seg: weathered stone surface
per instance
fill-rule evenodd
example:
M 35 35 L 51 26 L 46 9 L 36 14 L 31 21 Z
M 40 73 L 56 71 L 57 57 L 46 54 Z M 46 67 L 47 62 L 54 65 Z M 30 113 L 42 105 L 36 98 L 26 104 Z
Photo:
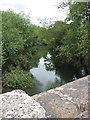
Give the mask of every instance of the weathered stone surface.
M 66 100 L 62 100 L 61 97 L 58 96 L 58 95 L 51 93 L 45 92 L 47 93 L 43 93 L 43 95 L 39 96 L 37 100 L 44 108 L 46 111 L 46 117 L 49 118 L 47 117 L 54 118 L 73 118 L 77 117 L 78 113 L 76 106 L 73 105 L 73 104 Z
M 20 90 L 17 90 L 3 94 L 0 95 L 0 103 L 2 103 L 2 117 L 13 118 L 50 118 L 73 118 L 71 119 L 78 118 L 88 118 L 90 117 L 89 112 L 90 114 L 90 98 L 88 95 L 90 94 L 89 84 L 90 82 L 88 82 L 90 78 L 90 74 L 89 76 L 82 78 L 64 85 L 60 87 L 58 87 L 54 89 L 48 90 L 50 91 L 45 92 L 32 96 L 32 98 L 29 96 L 24 92 Z M 1 109 L 1 105 L 0 107 Z M 34 99 L 36 100 L 33 100 Z
M 88 111 L 85 111 L 81 113 L 78 115 L 78 118 L 87 118 L 88 114 Z
M 78 108 L 79 112 L 82 112 L 88 110 L 88 77 L 84 77 L 82 78 L 67 84 L 61 87 L 62 89 L 63 90 L 59 90 L 59 88 L 55 88 L 54 91 L 55 89 L 56 94 L 60 95 L 61 92 L 63 96 L 63 97 L 68 100 L 72 103 L 76 105 Z
M 77 80 L 64 85 L 60 87 L 55 88 L 43 93 L 41 93 L 37 95 L 31 96 L 37 101 L 45 108 L 46 112 L 46 116 L 48 117 L 65 118 L 76 118 L 74 117 L 79 118 L 77 117 L 82 118 L 88 118 L 89 116 L 86 111 L 88 111 L 89 110 L 88 105 L 89 107 L 88 102 L 89 104 L 88 99 L 88 81 L 90 77 L 90 75 L 86 77 L 84 77 L 82 78 Z M 50 111 L 51 109 L 51 113 Z
M 37 102 L 32 98 L 25 93 L 24 91 L 20 90 L 16 90 L 14 91 L 5 93 L 0 95 L 0 118 L 45 118 L 45 109 Z

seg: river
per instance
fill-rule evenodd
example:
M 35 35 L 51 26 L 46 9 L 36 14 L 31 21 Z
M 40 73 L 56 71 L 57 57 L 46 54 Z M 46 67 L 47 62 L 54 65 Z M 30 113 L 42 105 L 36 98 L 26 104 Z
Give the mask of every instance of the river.
M 70 82 L 74 80 L 77 80 L 78 76 L 77 75 L 77 71 L 75 71 L 75 69 L 71 66 L 66 65 L 60 68 L 56 68 L 52 61 L 52 57 L 50 53 L 48 51 L 47 54 L 45 57 L 41 57 L 39 60 L 37 67 L 34 67 L 30 69 L 30 74 L 32 74 L 33 78 L 33 79 L 35 82 L 35 87 L 31 88 L 27 88 L 26 87 L 25 92 L 30 95 L 38 94 L 38 93 L 46 91 L 52 88 L 54 88 L 62 85 L 66 83 Z M 85 76 L 85 72 L 83 67 L 79 73 L 81 78 L 82 77 Z
M 58 87 L 72 81 L 77 80 L 77 79 L 82 77 L 86 75 L 84 68 L 82 66 L 82 69 L 78 70 L 76 69 L 72 66 L 67 64 L 65 65 L 59 66 L 57 62 L 57 66 L 55 63 L 55 58 L 53 58 L 53 56 L 48 52 L 47 48 L 43 47 L 38 50 L 36 55 L 35 56 L 34 55 L 32 60 L 30 60 L 30 69 L 29 73 L 32 75 L 32 80 L 35 81 L 35 86 L 31 88 L 27 88 L 23 89 L 27 94 L 31 96 L 39 93 L 42 92 L 46 91 L 53 88 Z M 14 90 L 11 88 L 3 88 L 3 93 L 6 92 Z

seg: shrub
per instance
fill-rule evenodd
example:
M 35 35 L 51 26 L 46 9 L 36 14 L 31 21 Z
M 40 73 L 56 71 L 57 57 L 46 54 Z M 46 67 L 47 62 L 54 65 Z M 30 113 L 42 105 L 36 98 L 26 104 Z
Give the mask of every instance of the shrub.
M 8 72 L 3 75 L 3 86 L 6 87 L 16 88 L 20 88 L 33 87 L 35 83 L 34 82 L 32 79 L 32 76 L 30 75 L 31 74 L 26 71 L 21 70 L 17 69 L 15 70 L 10 71 L 12 72 Z

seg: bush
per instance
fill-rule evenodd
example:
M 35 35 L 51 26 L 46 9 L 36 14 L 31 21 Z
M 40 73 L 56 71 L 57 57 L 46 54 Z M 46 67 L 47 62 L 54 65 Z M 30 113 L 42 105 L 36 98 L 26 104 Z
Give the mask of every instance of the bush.
M 2 56 L 3 56 L 2 58 L 3 72 L 5 71 L 10 72 L 11 68 L 19 66 L 21 68 L 19 69 L 28 70 L 30 65 L 28 64 L 31 62 L 29 62 L 33 55 L 35 55 L 37 50 L 37 47 L 39 44 L 37 39 L 38 37 L 35 33 L 32 25 L 30 21 L 29 16 L 28 17 L 23 13 L 22 12 L 18 14 L 17 14 L 14 12 L 10 10 L 6 11 L 0 11 L 0 12 L 2 15 L 2 35 L 3 33 L 2 40 Z
M 3 86 L 6 87 L 16 88 L 20 88 L 33 87 L 35 83 L 34 82 L 32 79 L 32 75 L 31 77 L 30 73 L 27 72 L 22 70 L 17 69 L 15 70 L 10 71 L 12 72 L 8 72 L 3 75 Z

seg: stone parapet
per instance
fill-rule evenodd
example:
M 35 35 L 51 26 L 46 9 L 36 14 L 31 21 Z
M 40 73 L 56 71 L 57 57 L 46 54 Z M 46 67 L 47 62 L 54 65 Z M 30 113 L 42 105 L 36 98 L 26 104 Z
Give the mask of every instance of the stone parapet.
M 30 97 L 24 91 L 20 90 L 13 90 L 15 91 L 5 93 L 0 95 L 0 110 L 2 114 L 0 114 L 0 117 L 3 118 L 74 118 L 72 119 L 81 118 L 89 118 L 89 112 L 90 114 L 89 107 L 90 106 L 89 103 L 89 83 L 90 75 L 87 76 L 66 84 L 60 87 L 55 88 L 47 91 Z
M 32 96 L 36 101 L 40 103 L 41 107 L 42 105 L 46 111 L 46 117 L 57 118 L 88 118 L 89 116 L 88 112 L 90 111 L 88 105 L 89 107 L 89 103 L 88 98 L 89 92 L 88 90 L 89 86 L 88 82 L 90 78 L 90 74 L 89 76 L 81 78 L 72 82 L 66 84 L 60 87 L 58 87 L 54 89 L 52 89 L 46 92 L 41 93 L 37 95 Z

